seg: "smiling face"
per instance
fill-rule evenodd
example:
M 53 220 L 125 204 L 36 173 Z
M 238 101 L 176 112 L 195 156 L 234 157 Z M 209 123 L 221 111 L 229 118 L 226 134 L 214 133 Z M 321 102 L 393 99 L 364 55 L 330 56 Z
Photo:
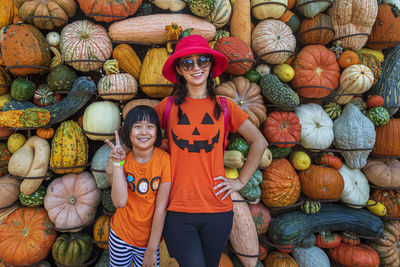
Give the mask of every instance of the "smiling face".
M 152 148 L 156 140 L 157 134 L 157 128 L 155 124 L 151 123 L 148 121 L 138 121 L 133 124 L 132 127 L 130 134 L 130 139 L 133 147 L 138 150 L 144 151 Z
M 182 76 L 186 79 L 188 86 L 206 86 L 207 82 L 207 78 L 209 74 L 212 64 L 210 59 L 211 55 L 198 54 L 194 54 L 189 56 L 180 58 L 180 63 L 176 67 L 176 71 Z M 193 68 L 190 66 L 191 64 L 193 67 Z

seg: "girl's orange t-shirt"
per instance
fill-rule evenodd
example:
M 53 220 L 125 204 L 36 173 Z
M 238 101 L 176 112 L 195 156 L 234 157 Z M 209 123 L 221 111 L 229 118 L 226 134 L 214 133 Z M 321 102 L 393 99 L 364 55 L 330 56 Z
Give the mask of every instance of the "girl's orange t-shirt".
M 128 153 L 124 165 L 124 170 L 128 185 L 128 200 L 125 207 L 117 209 L 111 220 L 111 227 L 118 237 L 130 244 L 137 247 L 147 247 L 148 241 L 150 236 L 153 216 L 156 204 L 157 191 L 160 183 L 171 182 L 171 176 L 170 155 L 162 149 L 156 147 L 152 157 L 147 163 L 141 164 L 134 159 L 132 152 Z
M 168 122 L 168 142 L 171 156 L 172 178 L 168 210 L 177 212 L 206 213 L 225 212 L 233 209 L 231 197 L 221 200 L 223 193 L 217 196 L 213 187 L 222 181 L 214 181 L 214 177 L 221 176 L 225 176 L 225 170 L 223 164 L 223 156 L 224 116 L 222 112 L 218 120 L 214 116 L 214 103 L 210 97 L 202 99 L 194 99 L 186 96 L 186 100 L 181 106 L 183 113 L 182 119 L 178 120 L 178 107 L 174 104 L 172 105 Z M 229 115 L 228 129 L 235 133 L 240 126 L 249 116 L 237 105 L 232 100 L 227 98 L 227 103 Z M 166 97 L 155 107 L 160 119 L 161 128 L 165 128 L 164 123 L 164 117 L 167 101 Z

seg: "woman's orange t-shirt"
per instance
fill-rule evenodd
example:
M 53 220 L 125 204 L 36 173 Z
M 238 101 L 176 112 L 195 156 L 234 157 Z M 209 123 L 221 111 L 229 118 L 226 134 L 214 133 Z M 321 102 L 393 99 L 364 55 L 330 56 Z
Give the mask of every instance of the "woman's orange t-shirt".
M 111 220 L 111 226 L 116 235 L 124 241 L 136 247 L 147 247 L 148 241 L 150 236 L 153 216 L 156 204 L 157 191 L 160 183 L 171 182 L 171 176 L 170 155 L 161 149 L 156 147 L 152 157 L 147 163 L 141 164 L 134 159 L 132 152 L 128 153 L 124 165 L 124 170 L 128 185 L 128 200 L 125 207 L 117 209 Z
M 222 112 L 218 120 L 214 117 L 214 103 L 210 97 L 202 99 L 194 99 L 186 96 L 186 100 L 181 106 L 183 113 L 182 118 L 178 121 L 178 107 L 174 104 L 172 105 L 168 122 L 168 141 L 171 157 L 172 179 L 168 210 L 177 212 L 206 213 L 225 212 L 233 209 L 233 205 L 230 197 L 222 200 L 223 193 L 217 196 L 214 188 L 220 181 L 214 181 L 214 177 L 221 176 L 225 176 L 223 161 L 224 116 Z M 229 115 L 228 129 L 235 133 L 240 126 L 249 116 L 231 100 L 227 98 L 227 103 Z M 167 98 L 165 98 L 155 107 L 160 119 L 161 128 L 165 128 L 164 123 L 164 115 L 166 107 Z

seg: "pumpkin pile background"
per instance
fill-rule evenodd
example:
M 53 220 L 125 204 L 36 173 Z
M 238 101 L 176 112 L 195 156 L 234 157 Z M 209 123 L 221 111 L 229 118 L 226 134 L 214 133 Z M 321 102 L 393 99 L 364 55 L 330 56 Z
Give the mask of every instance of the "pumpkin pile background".
M 227 71 L 218 78 L 217 94 L 232 98 L 248 115 L 250 119 L 264 134 L 270 144 L 263 157 L 260 167 L 241 191 L 232 195 L 235 214 L 232 234 L 220 262 L 220 266 L 353 266 L 400 266 L 400 256 L 395 248 L 400 240 L 400 142 L 400 116 L 398 111 L 400 95 L 400 7 L 395 0 L 337 0 L 333 1 L 279 0 L 190 0 L 186 2 L 175 0 L 137 0 L 132 4 L 110 1 L 119 6 L 112 12 L 103 5 L 106 1 L 81 0 L 47 1 L 49 8 L 35 0 L 2 0 L 0 6 L 0 116 L 0 266 L 107 266 L 107 244 L 110 218 L 115 211 L 110 198 L 110 187 L 104 172 L 110 150 L 103 141 L 119 128 L 129 110 L 140 103 L 154 106 L 164 97 L 172 93 L 173 85 L 161 76 L 161 67 L 173 49 L 180 32 L 192 27 L 192 34 L 200 34 L 207 38 L 211 47 L 225 54 L 230 61 Z M 236 179 L 246 159 L 249 146 L 239 135 L 231 133 L 224 157 L 227 178 Z M 80 207 L 86 214 L 67 217 L 57 212 L 60 206 L 74 214 L 76 205 L 83 196 L 91 200 Z M 169 257 L 163 242 L 161 249 L 161 266 L 179 266 Z M 84 51 L 85 44 L 72 38 L 90 39 L 97 38 L 89 53 L 75 53 L 74 49 Z M 19 242 L 28 227 L 39 234 Z M 73 256 L 66 256 L 66 244 L 80 248 L 70 252 Z M 352 14 L 347 17 L 341 8 L 352 5 Z M 74 188 L 76 184 L 87 189 L 85 194 Z

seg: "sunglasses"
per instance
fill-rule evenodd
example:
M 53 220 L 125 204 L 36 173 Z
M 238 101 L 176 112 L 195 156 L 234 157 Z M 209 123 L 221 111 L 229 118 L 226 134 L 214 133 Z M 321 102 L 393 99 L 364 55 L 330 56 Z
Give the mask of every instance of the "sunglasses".
M 190 59 L 184 59 L 180 61 L 179 62 L 180 67 L 185 71 L 192 71 L 194 68 L 195 62 L 199 68 L 203 69 L 208 68 L 211 62 L 211 57 L 209 56 L 201 56 L 200 58 L 196 60 Z

